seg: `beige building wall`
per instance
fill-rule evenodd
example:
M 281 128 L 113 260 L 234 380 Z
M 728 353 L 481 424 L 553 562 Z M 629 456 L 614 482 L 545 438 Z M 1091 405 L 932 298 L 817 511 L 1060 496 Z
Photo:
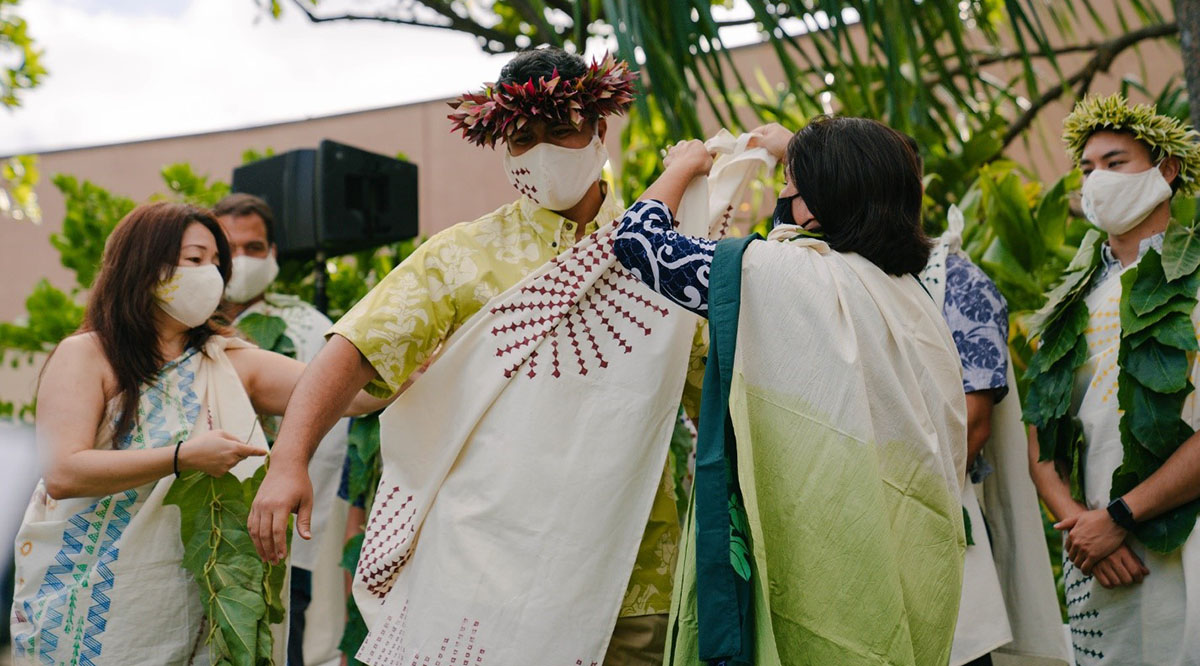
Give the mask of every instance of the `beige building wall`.
M 70 174 L 139 201 L 165 189 L 158 170 L 174 162 L 189 162 L 201 174 L 228 181 L 244 150 L 272 148 L 278 153 L 298 148 L 313 148 L 324 138 L 389 155 L 403 151 L 419 168 L 420 227 L 423 234 L 430 235 L 460 221 L 470 220 L 515 198 L 503 174 L 501 151 L 475 147 L 450 132 L 445 99 L 420 103 L 265 126 L 105 146 L 56 151 L 42 154 L 39 162 L 43 178 L 37 189 L 44 220 L 39 226 L 0 217 L 0 321 L 10 321 L 24 313 L 23 300 L 42 277 L 63 288 L 74 284 L 71 274 L 58 263 L 58 255 L 48 241 L 51 234 L 60 230 L 65 207 L 61 196 L 50 182 L 51 174 Z M 1071 167 L 1058 140 L 1062 120 L 1069 111 L 1072 101 L 1067 97 L 1043 111 L 1025 141 L 1017 140 L 1008 151 L 1009 156 L 1045 180 L 1054 180 Z M 1110 73 L 1098 76 L 1091 90 L 1106 93 L 1117 90 L 1122 77 L 1129 75 L 1147 83 L 1149 90 L 1159 91 L 1171 77 L 1182 75 L 1179 51 L 1159 40 L 1143 43 L 1139 52 L 1127 51 L 1115 61 Z M 760 70 L 767 81 L 780 81 L 783 73 L 769 47 L 759 46 L 735 50 L 734 60 L 748 82 Z M 32 394 L 33 370 L 0 370 L 0 399 L 24 401 Z M 613 158 L 619 158 L 622 120 L 610 121 L 608 144 Z M 1064 73 L 1073 72 L 1086 56 L 1067 56 L 1062 59 Z M 1170 15 L 1168 0 L 1161 0 L 1166 13 Z M 1046 86 L 1056 80 L 1047 73 Z

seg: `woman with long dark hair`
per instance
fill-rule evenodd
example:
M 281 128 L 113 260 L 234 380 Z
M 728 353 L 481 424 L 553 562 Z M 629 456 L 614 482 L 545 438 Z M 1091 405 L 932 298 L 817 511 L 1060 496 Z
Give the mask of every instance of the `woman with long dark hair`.
M 108 241 L 80 331 L 61 342 L 45 364 L 37 395 L 36 434 L 45 472 L 29 504 L 17 541 L 17 582 L 11 623 L 17 663 L 181 664 L 207 661 L 200 587 L 183 568 L 179 510 L 162 502 L 176 476 L 195 469 L 216 477 L 231 471 L 244 478 L 262 465 L 267 449 L 255 413 L 281 414 L 304 367 L 300 362 L 236 341 L 211 319 L 230 275 L 231 253 L 221 227 L 208 211 L 185 204 L 162 202 L 137 207 L 118 224 Z M 361 393 L 350 411 L 360 414 L 383 404 Z M 281 659 L 284 641 L 276 640 L 276 651 Z
M 877 122 L 858 118 L 819 117 L 794 134 L 775 124 L 754 131 L 755 141 L 785 163 L 787 183 L 777 200 L 774 229 L 766 240 L 755 237 L 711 242 L 675 233 L 673 215 L 689 182 L 711 169 L 712 160 L 700 142 L 681 142 L 667 153 L 664 173 L 624 215 L 613 247 L 622 264 L 654 290 L 709 321 L 710 352 L 703 391 L 693 504 L 682 545 L 667 663 L 927 665 L 948 663 L 958 606 L 965 536 L 959 500 L 966 452 L 965 407 L 955 346 L 936 307 L 915 276 L 928 261 L 931 244 L 921 229 L 921 186 L 919 160 L 905 136 Z

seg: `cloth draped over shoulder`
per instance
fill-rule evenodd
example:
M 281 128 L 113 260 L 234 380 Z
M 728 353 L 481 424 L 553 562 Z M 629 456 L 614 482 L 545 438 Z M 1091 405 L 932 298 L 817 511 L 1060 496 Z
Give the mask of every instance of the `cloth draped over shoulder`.
M 429 659 L 486 666 L 523 666 L 529 664 L 599 664 L 603 659 L 667 455 L 697 317 L 675 309 L 618 265 L 611 250 L 615 226 L 610 222 L 490 301 L 451 336 L 438 358 L 381 417 L 382 475 L 354 582 L 354 595 L 370 631 L 356 658 L 373 666 L 399 665 Z M 726 135 L 719 138 L 732 164 L 693 189 L 692 206 L 683 221 L 698 235 L 726 227 L 734 200 L 763 165 L 773 163 L 764 152 Z
M 121 666 L 132 664 L 207 664 L 208 656 L 204 640 L 207 628 L 197 583 L 182 567 L 179 508 L 162 502 L 175 479 L 174 475 L 107 497 L 52 499 L 43 481 L 38 483 L 17 539 L 17 581 L 12 622 L 15 664 L 85 664 Z M 217 428 L 248 438 L 250 444 L 266 449 L 266 443 L 250 401 L 224 349 L 247 346 L 239 340 L 214 336 L 202 351 L 193 349 L 168 364 L 141 389 L 137 421 L 130 433 L 114 442 L 113 429 L 119 414 L 119 397 L 108 402 L 94 448 L 130 450 L 164 447 Z M 273 627 L 275 663 L 282 664 L 285 659 L 287 619 Z M 265 462 L 263 457 L 249 457 L 230 470 L 240 479 L 248 478 Z
M 798 238 L 796 227 L 779 227 L 768 240 L 724 240 L 718 245 L 710 278 L 710 353 L 701 415 L 694 500 L 677 573 L 666 663 L 681 666 L 719 659 L 734 664 L 878 664 L 923 666 L 948 663 L 959 598 L 965 537 L 959 498 L 965 469 L 965 406 L 957 354 L 938 310 L 913 276 L 889 277 L 861 256 L 833 252 L 820 240 Z M 730 517 L 744 502 L 744 520 Z
M 991 652 L 995 666 L 1065 666 L 1069 661 L 1037 496 L 1028 471 L 1027 434 L 1021 418 L 1021 403 L 1011 362 L 1007 368 L 1008 394 L 993 408 L 991 437 L 982 449 L 982 456 L 993 471 L 979 483 L 965 483 L 960 501 L 970 520 L 973 544 L 966 547 L 962 592 L 950 666 L 960 666 Z M 951 206 L 948 231 L 938 240 L 922 278 L 940 312 L 946 297 L 948 256 L 956 254 L 966 257 L 961 248 L 963 221 L 962 212 Z

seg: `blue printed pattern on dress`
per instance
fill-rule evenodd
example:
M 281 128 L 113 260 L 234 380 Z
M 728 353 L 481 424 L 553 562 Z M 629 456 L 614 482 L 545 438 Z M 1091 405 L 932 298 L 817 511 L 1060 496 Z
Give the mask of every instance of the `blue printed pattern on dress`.
M 979 267 L 960 255 L 952 254 L 947 257 L 945 299 L 943 312 L 961 359 L 964 393 L 995 389 L 997 403 L 1007 393 L 1008 339 L 1008 315 L 1006 302 L 991 279 Z
M 67 662 L 90 666 L 102 651 L 101 636 L 106 629 L 115 577 L 112 567 L 119 557 L 118 542 L 134 515 L 141 496 L 137 488 L 101 498 L 68 520 L 54 564 L 48 568 L 33 602 L 23 602 L 23 610 L 27 619 L 42 615 L 45 621 L 37 635 L 15 635 L 14 641 L 19 657 L 36 648 L 40 662 L 47 664 L 64 663 L 60 648 L 71 653 Z M 139 422 L 113 446 L 120 449 L 129 448 L 135 440 L 135 432 L 143 433 L 139 448 L 152 448 L 173 445 L 179 436 L 186 436 L 194 426 L 202 407 L 194 390 L 196 368 L 202 356 L 194 350 L 165 366 L 155 378 L 143 385 L 139 403 Z M 84 613 L 79 606 L 81 593 L 91 585 L 90 604 Z M 178 410 L 172 422 L 187 429 L 181 433 L 171 432 L 170 408 Z
M 620 263 L 636 277 L 657 292 L 690 311 L 704 317 L 708 314 L 709 275 L 716 245 L 715 241 L 681 234 L 675 231 L 671 211 L 661 202 L 654 199 L 635 202 L 624 214 L 614 237 L 614 253 Z

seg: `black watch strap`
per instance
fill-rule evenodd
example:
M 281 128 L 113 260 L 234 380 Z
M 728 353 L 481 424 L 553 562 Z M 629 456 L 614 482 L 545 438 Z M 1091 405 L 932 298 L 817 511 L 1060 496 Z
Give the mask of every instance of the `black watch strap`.
M 1118 497 L 1110 502 L 1107 507 L 1107 511 L 1114 523 L 1127 530 L 1133 530 L 1137 525 L 1127 504 L 1123 498 Z

